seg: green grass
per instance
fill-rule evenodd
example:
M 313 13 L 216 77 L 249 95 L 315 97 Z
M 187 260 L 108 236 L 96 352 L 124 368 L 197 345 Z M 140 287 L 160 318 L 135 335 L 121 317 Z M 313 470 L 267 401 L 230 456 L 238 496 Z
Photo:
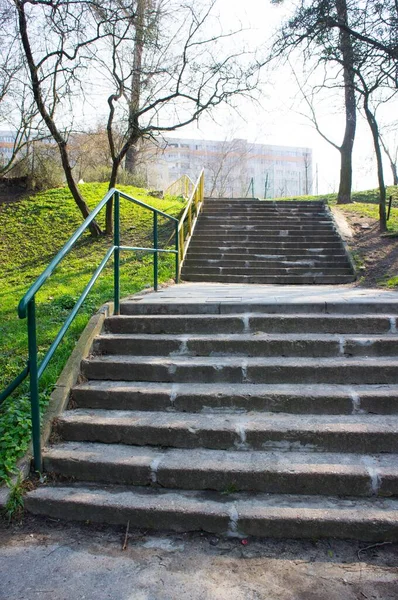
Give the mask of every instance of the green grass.
M 373 204 L 378 205 L 379 201 L 379 194 L 378 189 L 371 189 L 373 190 L 359 191 L 354 191 L 352 194 L 352 199 L 354 203 Z M 296 197 L 290 196 L 292 197 L 275 198 L 275 200 L 282 201 L 296 200 L 300 201 L 304 201 L 327 200 L 329 204 L 333 205 L 337 203 L 337 193 L 331 193 L 333 194 L 312 195 Z M 398 186 L 388 186 L 386 189 L 387 201 L 390 196 L 393 196 L 392 206 L 398 207 Z M 350 205 L 340 205 L 345 207 Z
M 19 300 L 83 220 L 67 188 L 59 188 L 35 195 L 20 202 L 0 207 L 0 390 L 4 389 L 26 364 L 27 350 L 26 321 L 18 319 L 16 310 Z M 68 255 L 37 295 L 38 346 L 39 356 L 43 356 L 111 243 L 109 237 L 94 239 L 88 234 L 84 234 L 73 251 Z M 6 480 L 15 467 L 16 461 L 27 449 L 30 438 L 30 406 L 26 382 L 0 407 L 0 480 Z M 96 309 L 112 298 L 113 267 L 111 260 L 89 295 L 64 340 L 51 361 L 40 382 L 41 406 L 43 412 L 53 387 L 81 332 Z M 123 245 L 152 247 L 152 213 L 122 199 L 121 204 L 121 240 Z M 121 295 L 127 296 L 153 284 L 153 257 L 147 253 L 123 252 L 121 262 Z M 177 198 L 158 199 L 148 196 L 144 190 L 128 186 L 120 186 L 121 191 L 176 217 L 184 206 Z M 107 191 L 107 184 L 82 184 L 81 190 L 90 208 L 94 207 Z M 159 282 L 165 281 L 174 276 L 174 255 L 161 255 L 159 261 Z M 159 242 L 162 247 L 170 246 L 174 241 L 172 228 L 167 220 L 162 218 L 159 222 Z M 98 218 L 100 225 L 104 226 L 104 210 Z

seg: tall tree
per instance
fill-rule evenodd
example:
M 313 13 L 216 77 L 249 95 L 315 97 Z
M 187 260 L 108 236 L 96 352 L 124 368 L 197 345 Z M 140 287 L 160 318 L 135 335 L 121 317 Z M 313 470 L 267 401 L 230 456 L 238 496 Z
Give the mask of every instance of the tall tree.
M 215 14 L 216 0 L 206 2 L 190 1 L 183 3 L 177 0 L 136 0 L 132 8 L 118 12 L 118 20 L 106 17 L 108 35 L 105 44 L 93 57 L 97 69 L 107 73 L 107 77 L 112 83 L 112 90 L 107 99 L 109 109 L 107 129 L 112 161 L 110 188 L 115 186 L 119 169 L 123 160 L 127 158 L 127 166 L 134 171 L 135 154 L 138 143 L 145 139 L 155 139 L 160 133 L 178 129 L 199 119 L 200 115 L 211 110 L 222 103 L 229 102 L 238 94 L 248 94 L 257 87 L 258 65 L 239 43 L 239 31 L 224 31 Z M 110 202 L 107 206 L 106 229 L 108 233 L 112 230 L 112 206 Z M 101 19 L 105 19 L 107 8 L 101 5 L 99 13 Z
M 356 129 L 356 106 L 354 73 L 355 59 L 355 48 L 350 32 L 343 27 L 337 29 L 329 20 L 343 24 L 349 24 L 349 8 L 347 0 L 317 0 L 313 3 L 306 0 L 301 0 L 294 13 L 282 27 L 274 43 L 272 53 L 274 57 L 289 57 L 292 52 L 302 49 L 304 59 L 312 64 L 316 61 L 318 65 L 332 63 L 341 65 L 344 93 L 345 126 L 342 144 L 333 143 L 326 135 L 322 136 L 340 152 L 340 179 L 337 202 L 342 204 L 351 202 L 352 175 L 352 155 Z M 316 116 L 312 105 L 312 117 Z M 280 3 L 280 0 L 274 0 L 274 3 Z M 321 132 L 317 125 L 317 131 Z
M 74 178 L 68 148 L 68 126 L 57 123 L 57 109 L 62 101 L 68 101 L 80 72 L 85 66 L 84 51 L 91 42 L 101 38 L 100 30 L 94 31 L 94 38 L 82 39 L 82 25 L 87 14 L 85 3 L 78 3 L 67 0 L 14 0 L 17 16 L 17 26 L 29 76 L 32 93 L 38 110 L 47 128 L 58 147 L 63 168 L 69 189 L 83 217 L 86 218 L 90 212 Z M 94 220 L 88 228 L 94 237 L 102 232 Z

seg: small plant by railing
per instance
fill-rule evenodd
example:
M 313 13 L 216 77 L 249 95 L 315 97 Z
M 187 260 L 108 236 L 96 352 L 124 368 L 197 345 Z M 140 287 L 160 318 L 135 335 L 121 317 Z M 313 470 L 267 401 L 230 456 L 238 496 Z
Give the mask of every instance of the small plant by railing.
M 153 289 L 158 290 L 158 265 L 159 253 L 170 253 L 175 254 L 175 278 L 177 283 L 179 278 L 179 248 L 178 219 L 121 192 L 112 188 L 70 238 L 39 277 L 35 281 L 21 300 L 18 307 L 18 314 L 21 319 L 27 319 L 28 346 L 28 358 L 27 365 L 15 379 L 0 394 L 0 405 L 16 390 L 25 379 L 29 376 L 32 425 L 32 436 L 34 460 L 34 469 L 41 472 L 40 408 L 39 403 L 39 381 L 59 345 L 98 278 L 110 259 L 114 259 L 113 287 L 114 291 L 114 313 L 119 315 L 120 305 L 120 252 L 125 250 L 132 251 L 142 251 L 153 254 Z M 38 362 L 36 312 L 35 296 L 67 254 L 72 250 L 76 243 L 99 213 L 113 198 L 114 204 L 114 232 L 113 241 L 102 260 L 96 269 L 41 362 Z M 120 242 L 120 202 L 121 198 L 138 205 L 143 208 L 153 212 L 153 247 L 143 247 L 123 246 Z M 159 248 L 158 243 L 158 217 L 163 217 L 171 221 L 174 227 L 175 249 Z

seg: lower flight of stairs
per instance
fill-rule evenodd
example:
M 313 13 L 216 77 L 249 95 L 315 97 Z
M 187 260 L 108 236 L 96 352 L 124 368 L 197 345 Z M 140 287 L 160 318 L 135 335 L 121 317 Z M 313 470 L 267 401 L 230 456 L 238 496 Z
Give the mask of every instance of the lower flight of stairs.
M 334 284 L 352 282 L 355 277 L 341 238 L 335 228 L 329 211 L 324 202 L 314 201 L 261 201 L 257 200 L 207 199 L 194 231 L 182 269 L 182 278 L 188 281 L 210 281 L 230 283 L 298 284 Z
M 57 518 L 127 525 L 146 529 L 199 530 L 234 536 L 302 537 L 314 539 L 326 536 L 374 541 L 398 540 L 398 360 L 397 305 L 372 303 L 246 304 L 242 303 L 154 304 L 131 301 L 122 303 L 122 315 L 107 318 L 103 332 L 94 342 L 92 353 L 82 364 L 82 382 L 73 389 L 70 407 L 54 424 L 56 443 L 44 450 L 44 467 L 49 482 L 28 493 L 24 502 L 28 511 Z

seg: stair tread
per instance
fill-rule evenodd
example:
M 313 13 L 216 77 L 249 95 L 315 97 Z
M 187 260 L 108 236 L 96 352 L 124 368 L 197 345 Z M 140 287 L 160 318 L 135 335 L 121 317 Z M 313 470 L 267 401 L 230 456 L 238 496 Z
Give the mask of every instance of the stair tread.
M 63 413 L 58 419 L 58 423 L 87 423 L 91 425 L 101 424 L 139 426 L 146 426 L 154 428 L 173 428 L 187 430 L 194 435 L 197 429 L 213 430 L 229 430 L 237 433 L 238 439 L 243 429 L 247 431 L 310 431 L 343 432 L 357 433 L 365 435 L 369 433 L 398 433 L 398 415 L 351 414 L 347 415 L 307 415 L 268 412 L 239 414 L 233 413 L 183 413 L 159 411 L 142 411 L 91 409 L 84 409 L 78 408 Z
M 354 518 L 366 523 L 391 521 L 398 524 L 398 500 L 387 498 L 366 498 L 356 499 L 327 496 L 318 496 L 240 493 L 225 495 L 217 492 L 180 490 L 176 491 L 153 488 L 102 486 L 86 484 L 86 486 L 70 485 L 64 485 L 40 487 L 26 494 L 28 507 L 32 505 L 32 500 L 46 500 L 50 505 L 56 502 L 64 502 L 81 503 L 90 506 L 97 504 L 115 508 L 114 515 L 115 519 L 122 517 L 118 522 L 126 523 L 124 515 L 120 515 L 121 509 L 126 508 L 156 511 L 174 511 L 194 514 L 199 511 L 209 514 L 219 514 L 228 517 L 229 508 L 234 508 L 239 519 L 250 515 L 274 517 L 284 516 L 295 521 L 316 518 L 340 522 Z
M 213 366 L 216 370 L 220 370 L 224 366 L 235 366 L 242 367 L 258 366 L 303 367 L 314 366 L 325 367 L 329 366 L 334 367 L 345 365 L 383 369 L 383 367 L 398 368 L 398 357 L 370 357 L 366 356 L 356 357 L 323 357 L 319 358 L 309 357 L 250 357 L 234 355 L 235 356 L 219 356 L 216 365 L 212 356 L 185 356 L 181 355 L 167 356 L 140 356 L 115 354 L 113 355 L 98 355 L 85 360 L 86 363 L 115 363 L 163 365 L 190 366 L 198 365 Z
M 368 476 L 391 474 L 398 478 L 398 463 L 396 454 L 374 454 L 370 455 L 341 453 L 315 452 L 241 451 L 233 450 L 156 448 L 149 446 L 133 446 L 121 444 L 109 444 L 90 442 L 63 442 L 44 450 L 44 459 L 51 459 L 89 462 L 94 464 L 98 462 L 113 464 L 154 466 L 157 471 L 165 468 L 190 470 L 237 471 L 255 471 L 259 473 L 264 471 L 311 472 L 336 472 L 348 474 L 359 471 Z
M 95 338 L 97 339 L 121 340 L 125 339 L 132 340 L 146 340 L 150 339 L 186 341 L 192 342 L 197 340 L 200 341 L 210 340 L 219 341 L 230 341 L 230 340 L 251 342 L 262 341 L 287 341 L 285 340 L 298 341 L 304 340 L 325 341 L 329 340 L 335 342 L 341 340 L 363 342 L 364 346 L 368 342 L 383 341 L 394 342 L 398 343 L 398 334 L 388 333 L 383 335 L 378 333 L 374 334 L 330 333 L 275 333 L 255 332 L 246 334 L 220 333 L 204 333 L 184 334 L 180 333 L 172 334 L 155 333 L 157 334 L 133 333 L 114 333 L 104 332 Z
M 138 389 L 143 392 L 154 393 L 158 391 L 172 391 L 176 397 L 180 393 L 189 393 L 196 396 L 208 395 L 212 396 L 221 394 L 226 395 L 233 393 L 237 395 L 246 395 L 249 401 L 251 395 L 272 394 L 284 394 L 297 396 L 310 395 L 322 397 L 326 394 L 332 396 L 350 395 L 354 393 L 360 397 L 374 396 L 374 395 L 391 397 L 398 394 L 398 384 L 382 384 L 378 385 L 354 384 L 304 384 L 300 383 L 282 384 L 254 384 L 246 383 L 242 384 L 236 383 L 232 384 L 218 383 L 196 383 L 193 387 L 192 383 L 185 383 L 126 381 L 112 381 L 93 380 L 78 384 L 73 389 L 90 390 L 116 390 L 121 389 L 129 391 Z

